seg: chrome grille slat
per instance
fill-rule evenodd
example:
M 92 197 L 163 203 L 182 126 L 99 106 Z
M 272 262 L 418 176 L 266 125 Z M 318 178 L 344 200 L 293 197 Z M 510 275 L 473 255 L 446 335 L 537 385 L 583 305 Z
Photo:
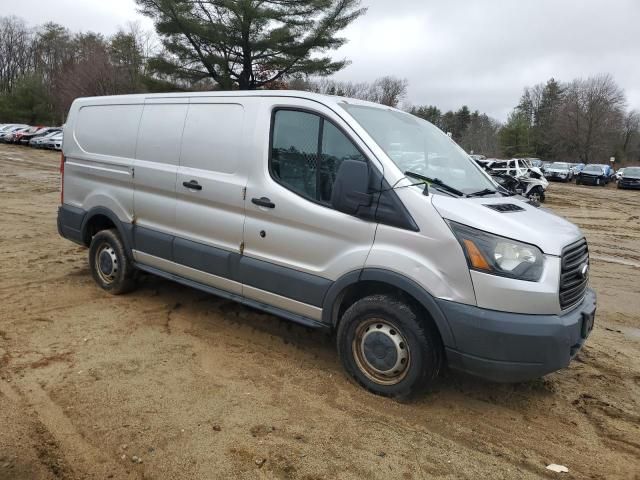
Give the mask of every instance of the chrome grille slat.
M 588 272 L 586 276 L 582 276 L 582 265 L 589 262 L 589 254 L 586 239 L 583 238 L 573 244 L 569 245 L 563 249 L 561 261 L 561 270 L 559 290 L 559 297 L 560 305 L 563 310 L 572 306 L 581 301 L 584 296 L 588 283 Z

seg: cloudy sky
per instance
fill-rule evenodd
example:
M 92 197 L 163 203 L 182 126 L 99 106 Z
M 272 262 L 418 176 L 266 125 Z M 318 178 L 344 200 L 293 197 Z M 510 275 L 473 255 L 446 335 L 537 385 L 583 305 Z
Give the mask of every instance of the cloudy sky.
M 552 76 L 562 81 L 607 72 L 625 89 L 630 108 L 640 109 L 640 0 L 361 0 L 370 10 L 344 32 L 350 41 L 334 55 L 350 59 L 352 64 L 335 77 L 346 80 L 369 81 L 379 76 L 390 74 L 409 79 L 408 101 L 414 104 L 434 104 L 443 109 L 455 109 L 464 104 L 504 120 L 518 100 L 524 86 L 545 81 Z M 0 15 L 19 15 L 34 25 L 49 21 L 61 23 L 73 30 L 91 30 L 109 34 L 131 21 L 139 20 L 145 28 L 153 29 L 151 22 L 137 14 L 134 0 L 19 0 L 0 7 Z

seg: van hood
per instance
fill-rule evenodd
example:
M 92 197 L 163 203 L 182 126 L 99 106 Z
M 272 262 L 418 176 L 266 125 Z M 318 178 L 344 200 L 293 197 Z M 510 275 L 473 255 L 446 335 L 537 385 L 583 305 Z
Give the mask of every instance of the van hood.
M 446 219 L 491 233 L 538 246 L 546 254 L 560 256 L 564 247 L 584 237 L 579 228 L 575 225 L 547 209 L 535 207 L 515 197 L 489 198 L 456 198 L 437 194 L 432 196 L 432 203 L 440 215 Z M 496 211 L 486 205 L 512 204 L 521 207 L 523 211 L 505 212 Z

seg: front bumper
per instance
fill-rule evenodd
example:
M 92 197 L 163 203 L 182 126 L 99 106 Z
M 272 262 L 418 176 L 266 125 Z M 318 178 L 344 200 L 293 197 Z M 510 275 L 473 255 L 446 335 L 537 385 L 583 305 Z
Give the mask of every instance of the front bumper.
M 549 172 L 544 175 L 547 180 L 558 180 L 562 181 L 567 180 L 568 177 L 569 179 L 569 174 L 565 173 Z
M 449 324 L 455 340 L 455 346 L 445 346 L 448 363 L 451 368 L 469 373 L 476 376 L 499 382 L 515 382 L 533 379 L 566 367 L 581 348 L 592 329 L 596 308 L 596 296 L 593 290 L 587 289 L 585 297 L 579 305 L 567 313 L 560 315 L 541 315 L 519 314 L 491 310 L 444 300 L 437 301 Z
M 640 189 L 640 180 L 639 180 L 622 179 L 618 181 L 620 188 L 631 189 Z

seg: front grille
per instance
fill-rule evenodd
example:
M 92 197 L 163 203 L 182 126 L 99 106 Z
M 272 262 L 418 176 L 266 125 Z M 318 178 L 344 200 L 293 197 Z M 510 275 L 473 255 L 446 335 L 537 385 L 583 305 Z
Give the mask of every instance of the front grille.
M 559 289 L 559 299 L 561 308 L 566 309 L 580 302 L 584 296 L 588 281 L 588 269 L 583 274 L 584 266 L 589 264 L 589 255 L 587 241 L 584 238 L 564 248 L 562 253 L 560 282 Z
M 628 178 L 629 179 L 622 178 L 622 179 L 618 181 L 621 182 L 623 186 L 640 186 L 640 179 L 636 179 Z

